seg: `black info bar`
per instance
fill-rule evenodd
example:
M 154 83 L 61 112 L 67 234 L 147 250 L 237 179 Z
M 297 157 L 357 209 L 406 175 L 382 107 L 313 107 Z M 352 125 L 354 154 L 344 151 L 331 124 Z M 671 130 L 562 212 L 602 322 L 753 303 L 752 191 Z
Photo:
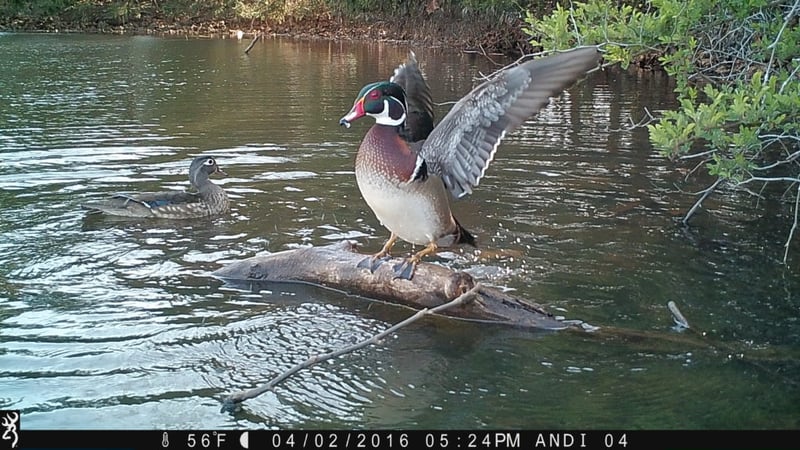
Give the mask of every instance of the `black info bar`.
M 723 449 L 796 449 L 800 440 L 800 430 L 771 431 L 758 430 L 712 431 L 693 431 L 671 430 L 660 431 L 590 430 L 547 431 L 527 430 L 388 430 L 366 431 L 328 430 L 212 430 L 190 431 L 179 430 L 153 431 L 99 430 L 19 430 L 15 447 L 9 439 L 0 440 L 0 448 L 41 449 L 126 449 L 135 450 L 188 449 L 192 450 L 219 449 L 409 449 L 416 450 L 439 449 Z

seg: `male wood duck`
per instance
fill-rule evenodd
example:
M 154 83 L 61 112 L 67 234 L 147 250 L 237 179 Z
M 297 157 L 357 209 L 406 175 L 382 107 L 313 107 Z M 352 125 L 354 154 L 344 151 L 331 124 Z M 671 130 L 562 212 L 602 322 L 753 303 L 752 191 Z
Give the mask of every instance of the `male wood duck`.
M 463 244 L 475 245 L 474 237 L 456 220 L 451 211 L 447 191 L 456 199 L 471 193 L 473 187 L 478 185 L 504 136 L 548 104 L 550 97 L 557 95 L 589 70 L 598 66 L 600 55 L 597 47 L 585 47 L 530 61 L 501 71 L 460 99 L 435 127 L 430 89 L 412 51 L 405 63 L 398 67 L 389 81 L 381 81 L 365 85 L 358 94 L 351 110 L 340 120 L 340 124 L 349 127 L 352 122 L 366 115 L 373 117 L 375 122 L 362 141 L 356 157 L 355 174 L 361 194 L 381 223 L 392 234 L 379 252 L 360 262 L 359 266 L 374 272 L 388 256 L 397 238 L 426 247 L 393 267 L 395 278 L 411 279 L 417 263 L 426 255 L 435 252 L 437 248 Z
M 210 181 L 209 176 L 216 173 L 226 174 L 219 167 L 215 159 L 209 156 L 199 156 L 192 161 L 189 171 L 190 184 L 198 192 L 174 191 L 152 192 L 133 194 L 115 194 L 109 199 L 85 204 L 81 206 L 93 213 L 104 213 L 115 216 L 136 217 L 152 217 L 174 219 L 187 219 L 218 215 L 227 212 L 229 208 L 229 199 L 224 190 Z

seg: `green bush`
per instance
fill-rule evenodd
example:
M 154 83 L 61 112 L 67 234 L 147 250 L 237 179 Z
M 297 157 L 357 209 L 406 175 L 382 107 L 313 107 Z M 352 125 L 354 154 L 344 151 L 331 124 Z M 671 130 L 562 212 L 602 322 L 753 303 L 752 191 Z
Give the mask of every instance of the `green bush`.
M 665 113 L 648 127 L 651 142 L 663 156 L 673 159 L 703 158 L 710 174 L 717 177 L 708 192 L 725 182 L 737 188 L 753 183 L 790 183 L 790 187 L 800 186 L 800 52 L 800 7 L 763 0 L 653 0 L 640 3 L 635 7 L 606 0 L 591 0 L 568 8 L 557 6 L 552 13 L 540 19 L 528 13 L 526 30 L 533 44 L 547 50 L 563 49 L 578 45 L 599 44 L 604 48 L 606 61 L 626 67 L 643 56 L 657 55 L 665 71 L 675 79 L 679 108 Z M 793 207 L 800 208 L 800 188 Z M 704 195 L 686 217 L 685 223 L 703 199 Z M 797 210 L 790 238 L 798 225 Z

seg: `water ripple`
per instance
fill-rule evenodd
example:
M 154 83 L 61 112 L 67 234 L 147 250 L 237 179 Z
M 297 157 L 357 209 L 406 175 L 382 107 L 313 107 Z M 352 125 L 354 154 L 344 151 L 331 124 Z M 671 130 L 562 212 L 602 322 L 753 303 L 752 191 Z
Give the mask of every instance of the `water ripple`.
M 782 249 L 790 207 L 770 202 L 769 215 L 727 190 L 708 200 L 696 227 L 678 228 L 675 219 L 694 199 L 675 190 L 685 176 L 654 154 L 644 133 L 618 131 L 651 102 L 667 109 L 674 101 L 671 85 L 612 71 L 597 73 L 559 98 L 505 139 L 479 188 L 452 207 L 461 224 L 478 236 L 479 249 L 449 249 L 429 258 L 534 301 L 563 316 L 590 321 L 609 333 L 536 334 L 427 316 L 381 343 L 305 369 L 233 414 L 219 414 L 220 400 L 234 391 L 259 386 L 305 359 L 361 341 L 408 317 L 409 310 L 307 286 L 269 285 L 258 291 L 237 289 L 209 276 L 223 264 L 256 255 L 345 239 L 359 240 L 367 251 L 377 251 L 388 234 L 362 200 L 353 173 L 353 158 L 368 121 L 345 130 L 336 124 L 364 82 L 386 77 L 408 49 L 383 45 L 346 45 L 281 39 L 261 43 L 244 59 L 238 43 L 221 40 L 159 39 L 143 36 L 3 35 L 0 41 L 0 105 L 0 378 L 4 387 L 0 407 L 21 409 L 29 428 L 286 428 L 677 428 L 796 428 L 797 387 L 783 378 L 800 370 L 790 355 L 798 340 L 798 282 L 764 249 Z M 188 161 L 197 154 L 213 154 L 229 176 L 213 178 L 231 195 L 231 214 L 189 221 L 118 219 L 83 213 L 79 204 L 117 192 L 188 189 Z M 438 101 L 469 91 L 475 73 L 494 69 L 486 59 L 423 48 L 418 52 Z M 676 338 L 664 304 L 676 300 L 693 325 L 707 332 L 707 339 L 738 349 L 732 356 Z M 396 255 L 409 255 L 415 248 L 398 242 Z M 628 338 L 614 335 L 613 329 L 640 331 Z

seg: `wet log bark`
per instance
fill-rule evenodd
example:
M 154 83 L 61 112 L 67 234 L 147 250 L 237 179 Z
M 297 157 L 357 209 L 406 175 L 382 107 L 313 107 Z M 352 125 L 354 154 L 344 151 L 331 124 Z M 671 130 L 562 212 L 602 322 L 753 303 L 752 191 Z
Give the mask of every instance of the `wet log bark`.
M 399 259 L 383 263 L 373 275 L 355 265 L 367 255 L 357 253 L 353 244 L 346 241 L 329 246 L 297 249 L 235 261 L 211 274 L 239 288 L 254 290 L 276 283 L 302 283 L 315 285 L 412 307 L 420 311 L 407 319 L 364 341 L 325 354 L 315 355 L 276 376 L 264 385 L 233 393 L 222 400 L 222 412 L 234 413 L 243 401 L 254 398 L 271 390 L 278 384 L 299 371 L 318 363 L 366 346 L 379 344 L 384 337 L 428 314 L 439 314 L 463 319 L 508 325 L 535 330 L 553 330 L 592 331 L 581 335 L 593 339 L 622 341 L 634 351 L 649 353 L 657 352 L 674 353 L 676 349 L 710 349 L 715 353 L 743 359 L 761 369 L 773 373 L 760 360 L 791 359 L 795 352 L 769 351 L 761 355 L 748 346 L 748 358 L 734 346 L 711 339 L 704 332 L 689 328 L 689 323 L 672 301 L 668 307 L 678 325 L 692 333 L 657 332 L 593 326 L 579 320 L 565 320 L 554 317 L 537 304 L 511 296 L 478 283 L 469 274 L 454 271 L 431 263 L 420 263 L 412 280 L 393 279 L 392 263 L 398 263 Z
M 398 259 L 385 262 L 373 274 L 355 265 L 366 256 L 357 252 L 353 243 L 344 241 L 330 246 L 295 249 L 233 262 L 215 271 L 212 275 L 236 287 L 252 290 L 266 286 L 272 283 L 287 282 L 306 283 L 418 309 L 431 308 L 447 303 L 471 289 L 476 283 L 472 276 L 434 264 L 422 262 L 417 267 L 412 280 L 394 279 L 391 266 L 402 261 Z M 548 330 L 560 330 L 572 326 L 569 322 L 559 320 L 538 304 L 512 296 L 490 287 L 480 286 L 476 299 L 441 313 L 455 318 L 502 324 L 525 328 Z

